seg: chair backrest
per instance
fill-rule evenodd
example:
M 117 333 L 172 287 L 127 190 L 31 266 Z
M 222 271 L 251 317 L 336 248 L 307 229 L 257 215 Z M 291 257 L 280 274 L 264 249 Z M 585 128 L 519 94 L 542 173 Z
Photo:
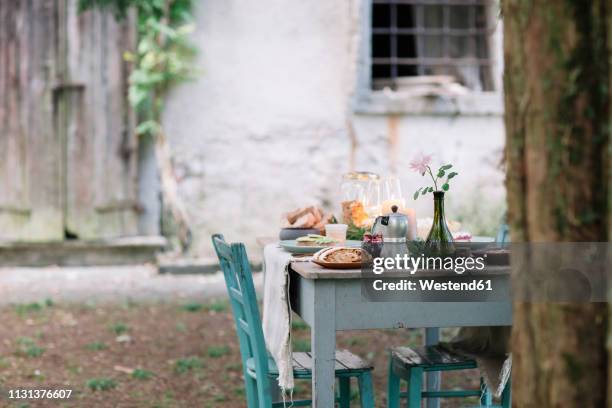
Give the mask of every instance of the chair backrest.
M 222 234 L 213 234 L 212 239 L 213 245 L 217 254 L 224 277 L 233 312 L 239 343 L 245 379 L 248 378 L 246 365 L 249 358 L 254 359 L 257 379 L 258 398 L 260 406 L 269 406 L 270 388 L 268 377 L 269 370 L 268 365 L 268 355 L 265 344 L 262 327 L 252 275 L 245 247 L 242 243 L 227 244 Z

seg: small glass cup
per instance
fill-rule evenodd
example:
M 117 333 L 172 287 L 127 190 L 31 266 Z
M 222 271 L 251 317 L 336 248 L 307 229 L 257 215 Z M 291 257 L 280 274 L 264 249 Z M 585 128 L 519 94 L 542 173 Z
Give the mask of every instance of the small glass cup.
M 325 227 L 326 236 L 331 239 L 335 240 L 339 244 L 345 244 L 348 226 L 347 224 L 326 224 Z

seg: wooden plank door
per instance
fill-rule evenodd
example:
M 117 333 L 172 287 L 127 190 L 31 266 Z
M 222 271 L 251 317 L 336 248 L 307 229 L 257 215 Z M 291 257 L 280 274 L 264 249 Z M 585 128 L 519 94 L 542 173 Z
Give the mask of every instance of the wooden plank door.
M 18 0 L 0 2 L 0 240 L 49 241 L 75 238 L 87 240 L 137 235 L 137 164 L 133 113 L 127 102 L 127 84 L 130 68 L 123 59 L 123 52 L 135 49 L 135 31 L 133 18 L 118 23 L 112 14 L 93 10 L 78 15 L 77 0 Z
M 130 67 L 123 57 L 124 52 L 134 50 L 136 34 L 133 16 L 119 23 L 109 12 L 89 11 L 78 15 L 76 0 L 61 0 L 58 16 L 61 28 L 58 43 L 58 55 L 63 64 L 58 70 L 57 105 L 57 131 L 65 146 L 65 161 L 66 165 L 63 182 L 65 187 L 65 230 L 68 237 L 83 239 L 110 238 L 137 234 L 138 205 L 137 200 L 137 144 L 134 128 L 134 116 L 127 100 L 127 90 Z
M 37 241 L 58 240 L 63 239 L 63 219 L 61 173 L 61 143 L 53 129 L 53 87 L 55 71 L 55 8 L 53 0 L 31 1 L 0 1 L 0 239 Z

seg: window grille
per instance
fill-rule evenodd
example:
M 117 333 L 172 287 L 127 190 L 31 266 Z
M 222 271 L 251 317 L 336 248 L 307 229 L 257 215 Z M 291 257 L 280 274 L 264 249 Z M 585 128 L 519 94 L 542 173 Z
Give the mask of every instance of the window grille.
M 489 41 L 494 31 L 496 5 L 492 0 L 372 0 L 371 53 L 371 66 L 372 84 L 374 89 L 382 89 L 386 87 L 397 89 L 404 81 L 410 83 L 410 77 L 427 77 L 431 80 L 451 79 L 467 88 L 476 91 L 493 91 L 492 62 Z

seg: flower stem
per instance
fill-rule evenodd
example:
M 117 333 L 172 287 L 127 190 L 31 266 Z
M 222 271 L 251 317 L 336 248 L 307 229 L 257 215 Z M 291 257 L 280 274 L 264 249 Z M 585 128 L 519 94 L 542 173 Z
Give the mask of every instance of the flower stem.
M 433 181 L 434 185 L 435 191 L 438 191 L 437 185 L 436 178 L 435 179 L 431 170 L 430 166 L 427 166 L 428 171 Z

